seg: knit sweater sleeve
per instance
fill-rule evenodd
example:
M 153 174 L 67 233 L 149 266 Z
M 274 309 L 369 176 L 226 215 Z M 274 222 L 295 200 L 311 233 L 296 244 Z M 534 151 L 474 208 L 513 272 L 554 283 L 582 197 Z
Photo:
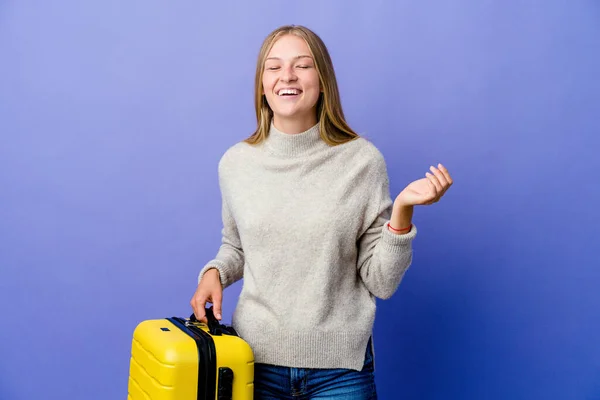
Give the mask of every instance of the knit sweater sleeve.
M 382 155 L 378 153 L 373 162 L 369 180 L 367 184 L 367 193 L 370 203 L 364 221 L 363 231 L 358 241 L 358 259 L 357 266 L 359 275 L 369 291 L 378 298 L 388 299 L 395 293 L 412 261 L 412 242 L 418 232 L 414 223 L 410 233 L 399 235 L 390 232 L 387 228 L 387 224 L 390 220 L 393 203 L 389 193 L 389 183 L 386 165 Z
M 198 277 L 198 284 L 205 272 L 212 268 L 216 268 L 219 272 L 221 282 L 223 289 L 242 279 L 245 260 L 244 254 L 236 222 L 231 211 L 224 188 L 223 163 L 219 164 L 219 177 L 222 199 L 222 221 L 223 225 L 221 233 L 222 237 L 221 244 L 215 258 L 207 263 L 201 270 Z

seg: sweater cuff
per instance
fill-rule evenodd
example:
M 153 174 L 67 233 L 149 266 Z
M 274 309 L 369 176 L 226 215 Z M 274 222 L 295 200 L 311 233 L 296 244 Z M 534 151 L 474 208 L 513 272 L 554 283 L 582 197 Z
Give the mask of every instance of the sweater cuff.
M 391 221 L 386 221 L 382 228 L 382 238 L 381 238 L 384 250 L 385 250 L 391 253 L 403 253 L 411 249 L 412 243 L 417 234 L 417 227 L 413 224 L 411 229 L 408 233 L 402 234 L 396 234 L 392 232 L 388 229 L 388 223 Z
M 227 286 L 227 268 L 225 264 L 219 260 L 215 259 L 208 262 L 201 270 L 198 276 L 198 285 L 202 278 L 207 271 L 214 268 L 218 270 L 222 287 Z

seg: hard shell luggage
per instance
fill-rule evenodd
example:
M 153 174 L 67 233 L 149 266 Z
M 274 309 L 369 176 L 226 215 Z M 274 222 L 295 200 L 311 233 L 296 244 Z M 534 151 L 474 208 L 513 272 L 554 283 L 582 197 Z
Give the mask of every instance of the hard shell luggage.
M 238 336 L 233 328 L 219 323 L 215 318 L 211 307 L 206 310 L 208 325 L 197 321 L 193 315 L 187 319 L 175 317 L 143 321 L 134 330 L 132 344 L 128 388 L 128 400 L 252 400 L 254 387 L 254 357 L 250 346 Z

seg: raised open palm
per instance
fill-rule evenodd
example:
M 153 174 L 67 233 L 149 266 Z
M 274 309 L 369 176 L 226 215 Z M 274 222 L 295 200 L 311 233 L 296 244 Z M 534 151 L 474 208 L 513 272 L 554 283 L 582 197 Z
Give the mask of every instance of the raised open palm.
M 452 184 L 453 182 L 446 168 L 442 165 L 438 163 L 438 168 L 430 167 L 431 173 L 427 172 L 425 177 L 412 182 L 400 193 L 396 199 L 401 205 L 426 205 L 435 203 L 440 199 Z

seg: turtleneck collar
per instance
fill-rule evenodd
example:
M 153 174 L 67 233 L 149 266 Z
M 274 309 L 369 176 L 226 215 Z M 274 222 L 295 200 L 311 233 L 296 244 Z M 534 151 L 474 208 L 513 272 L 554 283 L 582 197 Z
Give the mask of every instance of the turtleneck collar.
M 303 132 L 295 134 L 288 134 L 280 131 L 271 123 L 269 134 L 265 144 L 273 153 L 288 156 L 297 156 L 309 153 L 322 146 L 328 146 L 321 138 L 320 135 L 319 123 L 318 123 L 309 129 Z

